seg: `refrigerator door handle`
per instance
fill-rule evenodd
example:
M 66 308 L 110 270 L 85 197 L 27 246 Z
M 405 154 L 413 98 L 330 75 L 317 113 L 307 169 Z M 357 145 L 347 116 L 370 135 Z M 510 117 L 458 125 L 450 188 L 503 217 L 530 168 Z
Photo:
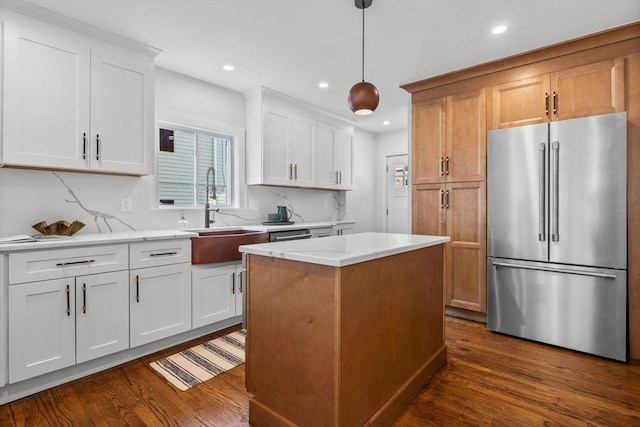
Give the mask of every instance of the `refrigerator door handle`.
M 546 173 L 545 169 L 546 157 L 546 143 L 540 143 L 539 150 L 539 226 L 538 241 L 546 241 L 546 229 L 545 225 L 546 215 L 545 180 Z
M 595 277 L 611 279 L 616 279 L 616 275 L 612 274 L 603 273 L 586 271 L 582 270 L 575 270 L 561 269 L 545 267 L 508 263 L 502 262 L 493 262 L 492 265 L 502 267 L 503 267 L 532 270 L 563 273 L 579 275 Z
M 552 176 L 551 195 L 552 201 L 551 224 L 552 242 L 558 242 L 559 240 L 559 188 L 559 141 L 553 141 L 552 146 Z

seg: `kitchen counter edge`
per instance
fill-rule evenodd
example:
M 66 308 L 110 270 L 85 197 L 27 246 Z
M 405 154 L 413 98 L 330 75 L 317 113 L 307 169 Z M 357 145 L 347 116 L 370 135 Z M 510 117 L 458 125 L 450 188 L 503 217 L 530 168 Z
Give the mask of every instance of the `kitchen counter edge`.
M 446 236 L 437 236 L 385 233 L 367 232 L 321 238 L 268 243 L 240 246 L 239 251 L 245 253 L 283 259 L 336 267 L 342 267 L 393 255 L 449 242 L 450 238 Z

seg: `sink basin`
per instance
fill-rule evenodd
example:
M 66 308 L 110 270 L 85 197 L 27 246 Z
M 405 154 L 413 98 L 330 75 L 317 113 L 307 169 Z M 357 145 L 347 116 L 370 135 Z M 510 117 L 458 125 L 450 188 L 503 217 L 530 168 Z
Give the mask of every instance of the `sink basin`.
M 191 239 L 192 243 L 192 264 L 208 264 L 241 260 L 242 256 L 238 250 L 238 246 L 259 243 L 265 243 L 269 241 L 268 233 L 263 231 L 252 231 L 239 229 L 237 230 L 199 231 L 198 236 Z

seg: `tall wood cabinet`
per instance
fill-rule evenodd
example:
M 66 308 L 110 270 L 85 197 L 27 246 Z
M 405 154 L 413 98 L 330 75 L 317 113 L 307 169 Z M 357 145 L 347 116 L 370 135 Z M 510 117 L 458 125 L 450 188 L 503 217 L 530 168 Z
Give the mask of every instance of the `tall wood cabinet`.
M 412 97 L 412 142 L 411 146 L 412 202 L 412 232 L 420 234 L 446 234 L 452 238 L 446 249 L 444 290 L 448 313 L 483 320 L 486 306 L 486 135 L 489 130 L 625 111 L 628 117 L 627 178 L 628 271 L 630 352 L 632 358 L 640 360 L 640 237 L 640 177 L 640 35 L 640 22 L 459 71 L 403 85 Z
M 412 177 L 413 187 L 412 210 L 412 233 L 423 234 L 448 235 L 452 239 L 445 247 L 445 272 L 444 277 L 445 299 L 446 305 L 482 312 L 486 311 L 486 131 L 486 89 L 480 89 L 417 103 L 413 105 L 412 129 L 413 133 L 412 156 Z

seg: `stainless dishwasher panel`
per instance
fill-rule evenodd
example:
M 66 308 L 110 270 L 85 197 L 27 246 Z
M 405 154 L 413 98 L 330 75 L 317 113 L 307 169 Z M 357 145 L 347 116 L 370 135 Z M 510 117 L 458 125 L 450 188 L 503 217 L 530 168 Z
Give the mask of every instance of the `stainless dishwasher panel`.
M 577 267 L 537 262 L 527 262 L 496 258 L 488 258 L 488 310 L 487 325 L 490 330 L 622 361 L 627 361 L 627 273 L 623 270 Z

